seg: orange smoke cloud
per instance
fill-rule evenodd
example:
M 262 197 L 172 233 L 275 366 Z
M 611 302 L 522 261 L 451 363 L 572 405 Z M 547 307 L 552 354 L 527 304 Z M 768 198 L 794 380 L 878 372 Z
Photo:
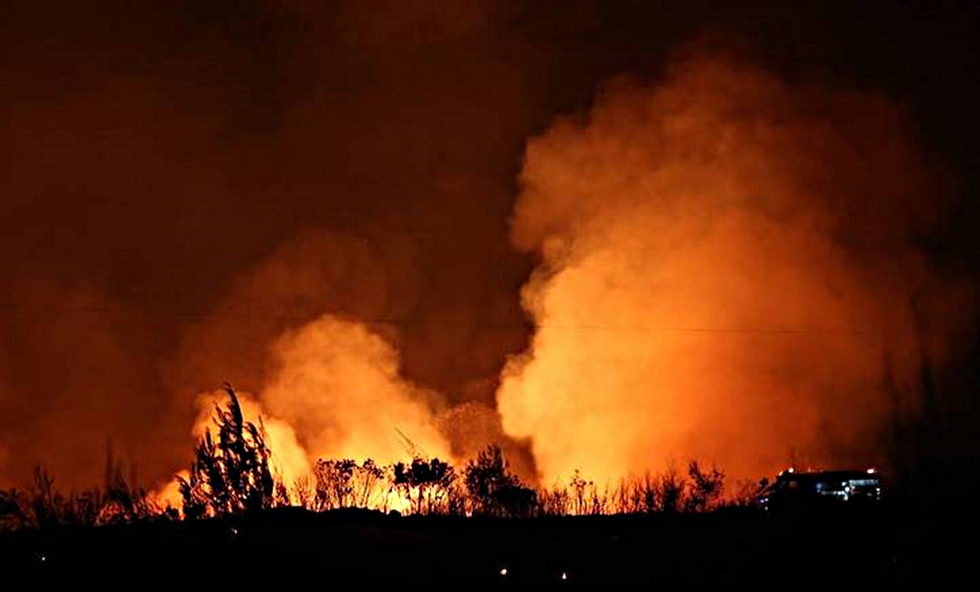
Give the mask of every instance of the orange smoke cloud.
M 544 260 L 522 292 L 523 305 L 538 325 L 529 351 L 505 367 L 498 399 L 505 431 L 516 437 L 532 437 L 535 459 L 545 481 L 568 476 L 576 469 L 599 480 L 662 468 L 666 461 L 694 458 L 716 462 L 734 476 L 759 476 L 783 465 L 793 451 L 817 462 L 858 460 L 875 451 L 877 431 L 892 410 L 891 391 L 882 386 L 887 358 L 903 391 L 913 392 L 920 353 L 910 299 L 949 294 L 912 243 L 942 211 L 935 178 L 914 146 L 904 115 L 883 98 L 787 84 L 746 64 L 713 55 L 693 57 L 674 64 L 664 84 L 654 87 L 619 79 L 605 87 L 587 116 L 563 118 L 528 143 L 511 235 L 518 247 L 539 252 Z M 929 331 L 941 334 L 961 319 L 937 318 Z
M 400 360 L 396 349 L 388 342 L 359 323 L 325 315 L 301 328 L 284 333 L 270 348 L 271 366 L 270 377 L 259 394 L 238 392 L 244 420 L 264 425 L 272 470 L 289 489 L 303 479 L 314 479 L 313 468 L 318 459 L 353 459 L 360 462 L 370 459 L 381 465 L 410 460 L 415 454 L 453 460 L 450 447 L 438 428 L 437 413 L 441 399 L 436 393 L 417 387 L 400 376 Z M 213 424 L 215 406 L 225 404 L 228 396 L 223 390 L 198 396 L 199 413 L 191 433 L 199 440 Z M 171 482 L 154 496 L 162 503 L 179 506 L 179 489 Z
M 440 400 L 436 394 L 417 387 L 400 377 L 400 359 L 392 345 L 360 324 L 346 321 L 327 315 L 300 329 L 286 333 L 277 341 L 272 350 L 278 367 L 272 379 L 262 392 L 261 400 L 273 415 L 289 422 L 309 451 L 317 458 L 350 458 L 361 461 L 370 458 L 383 464 L 412 457 L 412 450 L 399 431 L 426 455 L 450 458 L 448 445 L 438 430 L 434 413 Z

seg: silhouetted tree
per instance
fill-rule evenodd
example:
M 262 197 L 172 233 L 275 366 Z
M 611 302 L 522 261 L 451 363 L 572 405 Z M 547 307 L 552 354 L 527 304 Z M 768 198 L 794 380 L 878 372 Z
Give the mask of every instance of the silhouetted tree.
M 704 512 L 712 509 L 721 497 L 724 490 L 724 476 L 723 472 L 714 467 L 706 471 L 702 469 L 696 461 L 691 461 L 688 470 L 690 480 L 687 497 L 684 501 L 684 510 L 691 512 Z
M 145 489 L 136 485 L 135 471 L 131 471 L 131 475 L 128 481 L 123 475 L 124 464 L 114 460 L 111 443 L 107 444 L 106 468 L 102 504 L 98 519 L 99 524 L 126 523 L 158 517 L 171 517 L 147 497 Z
M 654 513 L 657 509 L 657 485 L 655 479 L 648 473 L 640 479 L 636 479 L 632 481 L 629 495 L 631 511 L 635 513 Z
M 436 458 L 426 461 L 416 457 L 409 466 L 401 462 L 394 465 L 393 478 L 393 483 L 395 487 L 399 488 L 414 507 L 414 513 L 435 513 L 441 509 L 448 510 L 442 507 L 447 499 L 451 497 L 456 479 L 455 471 L 449 464 Z M 415 491 L 414 500 L 412 495 Z
M 663 513 L 672 514 L 680 512 L 683 508 L 684 493 L 686 485 L 686 481 L 682 475 L 671 465 L 660 477 L 657 488 L 658 510 Z
M 0 530 L 15 530 L 23 527 L 27 525 L 29 519 L 22 502 L 23 494 L 18 489 L 14 488 L 9 490 L 0 490 Z
M 476 458 L 468 463 L 465 472 L 465 485 L 475 514 L 490 516 L 508 516 L 515 517 L 532 515 L 537 510 L 537 495 L 534 490 L 523 486 L 517 476 L 511 473 L 499 447 L 495 445 L 490 445 L 478 454 Z
M 316 484 L 313 508 L 318 511 L 344 507 L 368 507 L 385 476 L 385 469 L 376 465 L 370 458 L 359 465 L 352 459 L 336 460 L 321 460 L 317 461 L 315 469 Z
M 35 468 L 33 487 L 27 491 L 12 490 L 8 491 L 0 491 L 0 527 L 7 529 L 36 528 L 41 529 L 63 525 L 90 526 L 99 524 L 100 514 L 105 505 L 105 496 L 96 488 L 63 495 L 55 490 L 54 481 L 43 467 L 39 466 Z
M 269 508 L 282 502 L 283 488 L 277 486 L 269 466 L 270 451 L 265 442 L 261 420 L 258 426 L 244 420 L 238 399 L 231 385 L 226 385 L 229 401 L 226 407 L 216 406 L 214 423 L 217 427 L 217 440 L 213 439 L 209 428 L 195 450 L 195 460 L 191 467 L 189 479 L 178 478 L 185 516 L 192 519 L 210 515 L 219 516 Z
M 353 494 L 353 482 L 354 472 L 357 467 L 356 461 L 348 459 L 340 460 L 317 460 L 315 468 L 316 483 L 315 508 L 318 512 L 335 508 L 350 507 Z

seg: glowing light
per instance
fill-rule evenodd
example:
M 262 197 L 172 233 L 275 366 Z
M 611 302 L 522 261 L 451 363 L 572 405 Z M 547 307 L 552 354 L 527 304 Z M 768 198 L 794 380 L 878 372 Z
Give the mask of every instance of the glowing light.
M 873 467 L 868 469 L 867 468 L 867 473 L 870 474 L 875 474 L 877 471 L 877 469 Z
M 917 341 L 906 295 L 921 283 L 935 289 L 939 325 L 953 328 L 957 319 L 944 316 L 945 282 L 927 266 L 912 238 L 935 217 L 929 172 L 899 111 L 883 100 L 806 85 L 797 87 L 737 59 L 709 52 L 672 64 L 658 86 L 624 80 L 604 88 L 587 112 L 556 118 L 548 130 L 526 141 L 510 228 L 513 246 L 541 257 L 541 264 L 521 290 L 521 304 L 536 326 L 527 351 L 504 364 L 496 398 L 504 432 L 530 441 L 539 479 L 548 484 L 580 470 L 601 488 L 627 475 L 662 472 L 669 459 L 711 459 L 737 481 L 769 472 L 789 442 L 814 444 L 792 450 L 801 474 L 834 460 L 820 443 L 827 435 L 845 442 L 876 427 L 891 405 L 889 388 L 859 388 L 893 371 L 896 383 L 913 385 Z M 867 238 L 869 249 L 856 256 L 849 245 L 853 237 Z M 860 400 L 838 397 L 839 392 L 861 392 Z M 859 151 L 870 156 L 860 161 L 844 156 Z M 882 367 L 884 349 L 894 358 Z M 904 208 L 886 208 L 897 198 Z
M 505 567 L 500 569 L 499 574 L 502 576 L 507 576 L 508 572 L 507 568 Z
M 560 579 L 564 581 L 565 581 L 569 578 L 568 577 L 566 572 L 562 572 L 560 576 Z

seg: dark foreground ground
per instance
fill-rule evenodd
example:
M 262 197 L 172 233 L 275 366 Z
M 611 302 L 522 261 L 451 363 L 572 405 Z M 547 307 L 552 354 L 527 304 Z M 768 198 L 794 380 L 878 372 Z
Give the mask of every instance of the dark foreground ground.
M 639 589 L 644 590 L 709 589 L 782 590 L 819 589 L 828 591 L 908 589 L 913 590 L 976 589 L 980 563 L 977 552 L 975 521 L 971 514 L 871 513 L 784 519 L 741 514 L 675 517 L 588 517 L 505 521 L 391 516 L 359 511 L 318 514 L 287 510 L 231 521 L 210 521 L 193 524 L 153 524 L 0 535 L 1 589 L 80 589 L 94 585 L 104 589 L 333 589 L 464 590 L 485 589 Z

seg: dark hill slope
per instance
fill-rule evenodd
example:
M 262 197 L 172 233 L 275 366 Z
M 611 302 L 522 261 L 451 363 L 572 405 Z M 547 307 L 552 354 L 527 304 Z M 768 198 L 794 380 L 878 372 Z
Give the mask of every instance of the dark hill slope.
M 297 585 L 309 589 L 538 589 L 709 589 L 721 586 L 751 589 L 972 589 L 973 579 L 962 570 L 977 549 L 971 515 L 945 519 L 880 514 L 781 519 L 738 514 L 649 518 L 621 516 L 515 520 L 488 520 L 429 517 L 399 517 L 359 510 L 317 514 L 288 508 L 232 520 L 212 520 L 193 523 L 156 523 L 4 534 L 0 539 L 4 577 L 20 583 L 9 589 L 70 587 L 202 589 L 287 589 Z

